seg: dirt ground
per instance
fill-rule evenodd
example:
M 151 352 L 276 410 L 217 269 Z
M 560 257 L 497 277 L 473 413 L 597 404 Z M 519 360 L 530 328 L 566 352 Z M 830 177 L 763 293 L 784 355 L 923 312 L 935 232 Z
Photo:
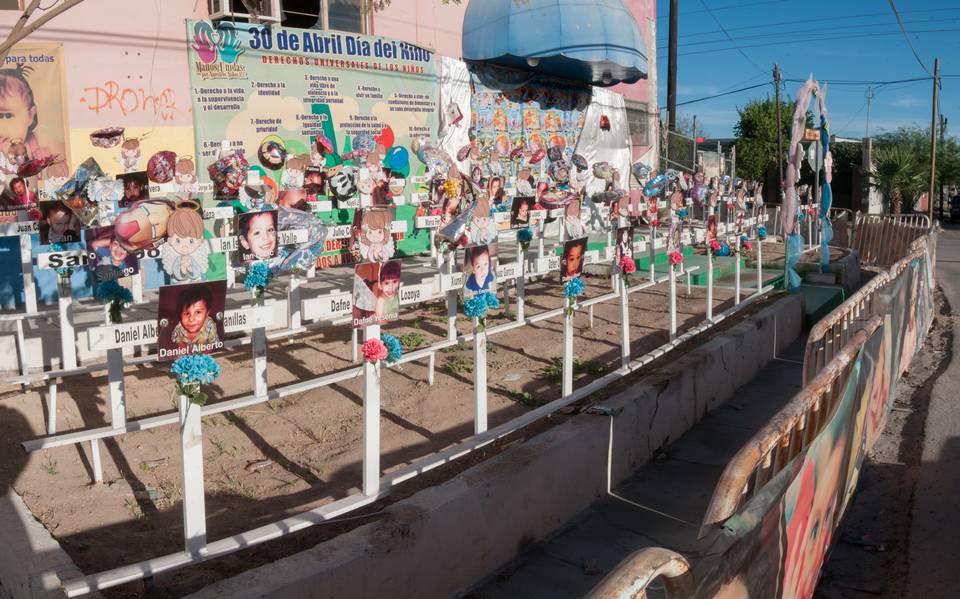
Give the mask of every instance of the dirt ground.
M 177 429 L 171 426 L 106 439 L 101 446 L 105 484 L 92 485 L 88 445 L 57 448 L 26 454 L 19 442 L 44 434 L 44 406 L 39 392 L 0 394 L 0 480 L 9 482 L 84 573 L 94 573 L 183 549 L 180 463 Z M 203 419 L 208 540 L 216 540 L 328 503 L 358 491 L 361 479 L 362 378 L 280 400 Z M 473 432 L 472 344 L 438 352 L 435 385 L 426 385 L 426 360 L 382 371 L 382 468 L 387 472 L 469 437 Z M 489 424 L 491 428 L 559 396 L 562 323 L 557 318 L 492 336 L 488 342 Z M 337 327 L 288 341 L 273 342 L 268 346 L 269 380 L 272 387 L 323 375 L 350 366 L 349 328 Z M 589 329 L 585 309 L 575 316 L 575 388 L 619 366 L 619 306 L 615 300 L 595 306 L 594 327 Z M 61 383 L 58 398 L 58 424 L 61 431 L 103 426 L 109 409 L 105 377 L 82 376 Z M 212 561 L 163 578 L 154 588 L 137 583 L 106 592 L 107 596 L 181 596 L 250 565 L 248 552 L 243 563 L 237 556 Z M 635 358 L 667 341 L 667 285 L 663 284 L 630 296 L 632 352 Z M 172 380 L 165 366 L 148 365 L 126 369 L 128 419 L 173 411 Z M 446 306 L 439 302 L 406 312 L 402 321 L 383 327 L 411 349 L 445 338 Z M 248 348 L 219 356 L 224 373 L 210 389 L 212 402 L 251 392 Z M 678 322 L 681 331 L 703 321 L 706 290 L 694 288 L 688 297 L 684 284 L 678 285 Z M 562 294 L 554 278 L 527 284 L 527 315 L 560 306 Z M 297 540 L 265 546 L 258 559 L 261 563 L 298 550 Z M 609 279 L 587 277 L 586 299 L 609 291 Z M 714 313 L 732 306 L 732 290 L 716 288 Z M 488 326 L 506 321 L 502 314 L 488 319 Z M 458 326 L 465 332 L 470 324 L 463 317 Z
M 923 349 L 913 360 L 908 371 L 898 384 L 897 396 L 883 433 L 868 456 L 861 473 L 858 490 L 835 538 L 815 595 L 816 599 L 860 599 L 866 597 L 898 598 L 912 596 L 908 591 L 909 547 L 915 488 L 918 480 L 931 387 L 948 365 L 952 336 L 951 312 L 939 290 L 937 296 L 937 314 Z

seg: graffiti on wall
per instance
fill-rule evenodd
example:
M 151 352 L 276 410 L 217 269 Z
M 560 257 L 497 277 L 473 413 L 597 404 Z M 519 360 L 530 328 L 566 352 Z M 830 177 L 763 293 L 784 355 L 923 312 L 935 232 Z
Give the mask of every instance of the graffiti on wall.
M 178 105 L 176 93 L 171 87 L 165 87 L 157 93 L 150 93 L 145 88 L 124 85 L 114 80 L 109 80 L 97 85 L 83 88 L 79 102 L 89 110 L 97 114 L 108 113 L 123 117 L 140 114 L 163 121 L 171 121 L 181 112 L 190 112 L 191 108 L 187 105 L 182 107 Z

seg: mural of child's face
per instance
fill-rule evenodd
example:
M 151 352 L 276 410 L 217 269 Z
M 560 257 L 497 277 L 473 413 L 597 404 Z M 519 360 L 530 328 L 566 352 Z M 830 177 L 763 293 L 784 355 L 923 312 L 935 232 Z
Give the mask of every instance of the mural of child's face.
M 272 258 L 277 244 L 277 236 L 272 214 L 268 213 L 262 213 L 252 216 L 246 236 L 242 240 L 244 247 L 252 253 L 255 258 L 260 259 L 267 259 Z
M 472 267 L 475 280 L 479 283 L 485 281 L 490 271 L 490 258 L 488 252 L 481 252 L 474 255 L 472 259 Z
M 119 243 L 116 239 L 112 239 L 109 247 L 111 260 L 114 266 L 120 266 L 127 258 L 129 254 Z
M 389 276 L 381 280 L 380 287 L 381 294 L 385 297 L 393 297 L 397 295 L 400 284 L 400 278 L 395 276 Z
M 209 308 L 203 300 L 199 300 L 184 307 L 180 316 L 180 323 L 190 338 L 195 338 L 202 328 L 209 314 Z
M 197 238 L 179 236 L 179 235 L 172 234 L 168 236 L 168 242 L 177 254 L 186 255 L 191 254 L 200 246 L 201 240 Z
M 25 140 L 30 126 L 36 116 L 36 107 L 28 105 L 20 93 L 13 93 L 14 87 L 8 87 L 9 92 L 0 99 L 0 141 L 7 142 L 11 140 Z

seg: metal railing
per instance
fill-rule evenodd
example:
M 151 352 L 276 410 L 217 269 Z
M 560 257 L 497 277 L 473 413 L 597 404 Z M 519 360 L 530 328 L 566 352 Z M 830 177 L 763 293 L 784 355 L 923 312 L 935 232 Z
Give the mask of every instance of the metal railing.
M 830 419 L 843 393 L 843 385 L 860 349 L 869 337 L 882 323 L 881 317 L 873 316 L 822 370 L 735 455 L 722 474 L 707 510 L 699 534 L 701 538 L 732 516 L 811 443 Z
M 858 213 L 855 228 L 856 233 L 851 246 L 859 252 L 862 266 L 889 267 L 905 255 L 913 242 L 930 231 L 931 223 L 928 217 L 922 214 L 898 215 L 867 215 Z
M 694 589 L 694 578 L 687 560 L 681 555 L 673 551 L 658 547 L 652 547 L 639 550 L 627 557 L 612 571 L 587 595 L 584 599 L 645 599 L 647 595 L 646 590 L 650 583 L 658 577 L 662 579 L 667 599 L 685 599 L 692 596 Z

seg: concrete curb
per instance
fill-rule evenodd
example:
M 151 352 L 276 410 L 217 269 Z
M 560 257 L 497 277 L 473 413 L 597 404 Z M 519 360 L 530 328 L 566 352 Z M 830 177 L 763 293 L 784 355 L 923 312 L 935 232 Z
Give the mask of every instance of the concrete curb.
M 611 424 L 609 418 L 581 414 L 468 470 L 443 485 L 428 488 L 387 508 L 383 518 L 307 550 L 202 589 L 193 598 L 276 596 L 349 599 L 367 597 L 448 597 L 463 591 L 504 564 L 530 543 L 543 539 L 606 491 L 607 454 Z M 602 402 L 612 408 L 624 408 L 613 420 L 612 486 L 617 484 L 650 459 L 656 449 L 683 434 L 712 409 L 724 403 L 770 359 L 800 336 L 803 317 L 801 297 L 788 295 L 691 352 L 663 370 L 638 378 L 635 385 Z
M 0 530 L 2 534 L 0 545 L 0 598 L 24 599 L 66 597 L 61 588 L 61 580 L 83 576 L 81 572 L 41 523 L 37 521 L 13 489 L 9 489 L 5 495 L 0 497 Z

